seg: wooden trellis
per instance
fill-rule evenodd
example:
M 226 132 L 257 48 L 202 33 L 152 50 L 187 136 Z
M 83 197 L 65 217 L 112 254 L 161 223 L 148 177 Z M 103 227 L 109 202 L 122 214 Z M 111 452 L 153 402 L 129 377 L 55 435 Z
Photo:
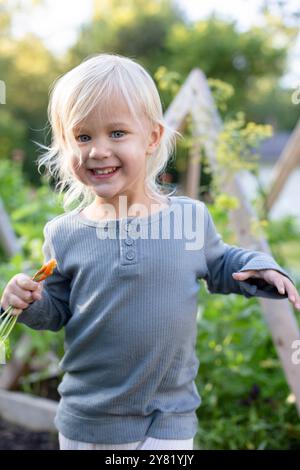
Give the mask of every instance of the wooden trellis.
M 4 251 L 7 256 L 12 257 L 20 251 L 20 245 L 12 227 L 11 226 L 9 218 L 6 212 L 0 197 L 0 243 Z
M 216 158 L 216 144 L 219 134 L 222 129 L 222 122 L 218 113 L 205 76 L 200 69 L 196 68 L 191 72 L 175 98 L 165 113 L 165 118 L 168 124 L 177 130 L 181 128 L 186 117 L 189 113 L 192 117 L 193 133 L 197 143 L 190 154 L 187 168 L 188 176 L 188 184 L 184 193 L 197 200 L 198 196 L 200 167 L 200 152 L 195 151 L 200 142 L 204 149 L 213 172 L 218 172 L 218 164 Z M 292 346 L 295 340 L 300 340 L 300 331 L 291 306 L 287 299 L 280 300 L 259 298 L 264 318 L 269 328 L 288 383 L 295 397 L 297 409 L 300 415 L 300 364 L 293 364 L 292 359 L 293 350 Z M 234 175 L 227 175 L 225 184 L 223 188 L 227 193 L 238 198 L 240 208 L 230 211 L 230 221 L 236 232 L 238 243 L 246 249 L 261 251 L 270 254 L 270 249 L 266 240 L 261 236 L 256 236 L 251 228 L 257 220 L 255 213 L 248 200 L 241 183 L 238 174 Z M 297 140 L 300 134 L 297 130 Z
M 269 211 L 274 204 L 292 172 L 294 171 L 296 167 L 300 165 L 300 120 L 298 123 L 284 148 L 274 168 L 273 172 L 273 176 L 266 202 L 266 209 Z

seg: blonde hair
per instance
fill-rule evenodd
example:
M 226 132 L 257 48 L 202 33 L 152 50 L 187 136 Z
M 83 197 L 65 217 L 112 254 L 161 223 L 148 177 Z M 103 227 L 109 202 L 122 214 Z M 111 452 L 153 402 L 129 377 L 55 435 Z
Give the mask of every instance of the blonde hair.
M 164 130 L 160 143 L 153 154 L 147 160 L 147 167 L 145 183 L 145 189 L 148 194 L 160 198 L 174 193 L 176 188 L 170 192 L 166 192 L 166 187 L 157 182 L 157 176 L 165 170 L 169 159 L 176 146 L 176 135 L 182 135 L 167 125 L 164 119 L 160 97 L 154 81 L 148 72 L 139 64 L 132 59 L 120 55 L 103 53 L 95 56 L 90 56 L 77 66 L 56 80 L 50 90 L 50 97 L 48 109 L 48 117 L 52 132 L 52 141 L 49 147 L 38 144 L 45 151 L 38 159 L 38 171 L 44 165 L 46 169 L 46 175 L 49 179 L 52 176 L 58 180 L 56 187 L 61 195 L 64 191 L 63 206 L 66 211 L 75 201 L 80 209 L 94 200 L 95 195 L 92 189 L 75 178 L 70 167 L 70 159 L 66 155 L 71 151 L 81 154 L 76 147 L 73 132 L 74 127 L 91 113 L 96 105 L 100 104 L 107 109 L 107 105 L 112 97 L 120 96 L 124 99 L 133 115 L 137 115 L 137 110 L 143 111 L 152 125 L 161 124 Z

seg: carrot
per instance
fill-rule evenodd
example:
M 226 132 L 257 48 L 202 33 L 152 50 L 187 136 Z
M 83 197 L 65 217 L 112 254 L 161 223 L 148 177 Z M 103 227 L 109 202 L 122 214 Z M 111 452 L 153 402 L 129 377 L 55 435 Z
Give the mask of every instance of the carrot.
M 17 315 L 12 314 L 14 308 L 11 304 L 0 316 L 1 323 L 0 324 L 0 350 L 9 350 L 9 343 L 8 338 L 17 320 Z M 49 276 L 52 275 L 53 271 L 57 265 L 56 259 L 51 259 L 46 263 L 42 265 L 42 266 L 35 274 L 32 278 L 33 281 L 40 282 L 44 280 Z

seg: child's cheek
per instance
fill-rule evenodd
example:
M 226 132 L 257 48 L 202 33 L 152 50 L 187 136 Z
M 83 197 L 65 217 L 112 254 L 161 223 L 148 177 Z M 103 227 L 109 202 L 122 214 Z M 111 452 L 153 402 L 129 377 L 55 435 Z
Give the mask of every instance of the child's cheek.
M 79 158 L 75 155 L 72 155 L 70 158 L 69 165 L 70 169 L 74 176 L 79 177 L 82 173 L 84 170 L 84 166 L 83 162 L 81 163 Z

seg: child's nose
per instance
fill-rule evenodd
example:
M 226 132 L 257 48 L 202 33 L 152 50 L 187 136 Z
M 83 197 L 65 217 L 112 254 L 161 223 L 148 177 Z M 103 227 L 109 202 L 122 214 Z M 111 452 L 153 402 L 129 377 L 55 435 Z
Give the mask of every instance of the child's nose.
M 107 144 L 108 143 L 98 141 L 97 143 L 93 145 L 89 153 L 89 157 L 110 157 L 112 154 L 111 150 Z

